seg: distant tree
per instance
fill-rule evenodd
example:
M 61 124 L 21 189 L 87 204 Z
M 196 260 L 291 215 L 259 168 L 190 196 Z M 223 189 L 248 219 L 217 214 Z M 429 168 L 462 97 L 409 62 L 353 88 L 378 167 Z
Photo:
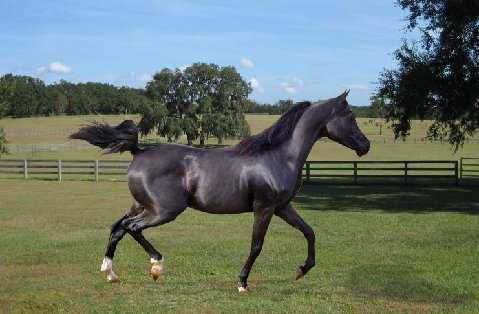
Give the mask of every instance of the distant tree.
M 8 103 L 3 99 L 9 96 L 10 92 L 10 88 L 7 83 L 3 78 L 0 78 L 0 119 L 2 119 L 8 112 L 9 108 L 8 107 Z M 4 154 L 8 154 L 8 150 L 7 147 L 8 141 L 6 140 L 6 136 L 3 125 L 0 125 L 0 157 Z
M 384 99 L 376 95 L 375 95 L 370 98 L 371 102 L 370 110 L 373 114 L 369 117 L 374 117 L 379 118 L 379 135 L 382 135 L 383 122 L 385 117 L 385 111 L 386 111 Z
M 378 94 L 387 104 L 387 118 L 392 121 L 392 129 L 397 137 L 405 137 L 409 134 L 411 118 L 431 117 L 434 121 L 427 132 L 430 139 L 446 140 L 457 149 L 462 145 L 467 136 L 472 136 L 479 127 L 479 0 L 440 0 L 436 1 L 426 0 L 398 0 L 397 4 L 403 9 L 409 11 L 407 27 L 409 31 L 418 30 L 421 35 L 419 40 L 415 42 L 406 41 L 394 54 L 400 65 L 394 70 L 385 70 L 380 74 Z
M 47 85 L 41 80 L 27 76 L 18 76 L 9 74 L 0 77 L 0 81 L 6 86 L 9 86 L 9 94 L 0 94 L 0 102 L 7 104 L 7 114 L 16 118 L 33 116 L 37 115 L 41 116 L 63 114 L 73 115 L 84 114 L 104 114 L 137 113 L 140 109 L 141 104 L 147 99 L 143 89 L 137 89 L 126 87 L 117 87 L 109 84 L 92 82 L 75 84 L 62 80 L 58 83 Z
M 294 104 L 293 100 L 289 99 L 285 100 L 279 100 L 279 101 L 275 103 L 274 107 L 276 108 L 275 114 L 282 114 L 288 110 Z
M 232 67 L 220 67 L 214 64 L 196 63 L 183 70 L 178 69 L 172 70 L 166 68 L 155 74 L 152 81 L 148 82 L 146 88 L 146 94 L 152 101 L 142 109 L 142 119 L 140 123 L 140 130 L 143 134 L 147 134 L 156 129 L 159 135 L 167 137 L 168 141 L 176 141 L 181 134 L 185 134 L 189 145 L 199 137 L 201 146 L 205 145 L 205 140 L 210 137 L 216 137 L 220 143 L 227 138 L 243 137 L 249 134 L 249 128 L 244 118 L 244 113 L 248 95 L 252 90 L 249 84 L 245 82 L 237 71 Z
M 4 128 L 1 124 L 0 126 L 0 158 L 3 154 L 7 154 L 9 153 L 7 147 L 8 142 L 6 139 L 6 135 L 4 129 Z
M 2 83 L 8 88 L 9 93 L 2 96 L 2 101 L 7 103 L 9 108 L 7 113 L 15 117 L 26 117 L 36 115 L 43 111 L 47 101 L 46 87 L 43 81 L 27 76 L 15 76 L 11 74 L 6 74 L 2 78 Z

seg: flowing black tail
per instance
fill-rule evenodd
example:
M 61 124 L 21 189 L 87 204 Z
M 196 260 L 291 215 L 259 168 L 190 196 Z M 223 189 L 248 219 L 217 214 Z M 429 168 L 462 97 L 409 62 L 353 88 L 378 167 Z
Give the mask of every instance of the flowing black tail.
M 124 120 L 122 123 L 115 127 L 109 126 L 108 124 L 95 121 L 91 125 L 82 127 L 79 131 L 70 135 L 70 139 L 80 139 L 88 142 L 103 149 L 109 149 L 104 153 L 106 154 L 129 151 L 134 155 L 142 151 L 138 146 L 138 129 L 135 123 L 131 120 Z

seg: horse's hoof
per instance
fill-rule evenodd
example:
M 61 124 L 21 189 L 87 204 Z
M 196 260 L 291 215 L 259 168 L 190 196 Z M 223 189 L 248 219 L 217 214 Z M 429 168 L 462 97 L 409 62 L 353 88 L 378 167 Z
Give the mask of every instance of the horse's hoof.
M 115 283 L 119 282 L 119 280 L 116 274 L 113 272 L 112 267 L 112 261 L 110 258 L 106 257 L 105 257 L 101 266 L 100 271 L 106 274 L 107 276 L 108 281 L 111 283 Z
M 151 274 L 154 281 L 156 281 L 162 273 L 163 271 L 163 263 L 164 259 L 158 260 L 156 260 L 152 258 L 151 261 L 153 265 L 150 271 Z
M 111 273 L 107 275 L 107 278 L 110 283 L 119 283 L 119 279 L 118 278 L 114 272 L 111 272 Z
M 300 266 L 296 272 L 296 280 L 297 280 L 304 276 L 304 275 L 303 271 L 301 267 Z
M 250 294 L 251 292 L 251 288 L 249 286 L 243 287 L 244 286 L 239 286 L 238 289 L 240 294 Z

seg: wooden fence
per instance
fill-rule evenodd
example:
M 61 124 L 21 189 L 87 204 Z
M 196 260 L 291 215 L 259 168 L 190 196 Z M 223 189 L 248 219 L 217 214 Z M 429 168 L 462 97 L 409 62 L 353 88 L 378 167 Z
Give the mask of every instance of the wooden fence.
M 459 174 L 458 161 L 452 160 L 431 160 L 427 161 L 307 161 L 303 170 L 303 178 L 307 184 L 317 178 L 325 178 L 348 179 L 355 183 L 363 179 L 399 179 L 405 184 L 411 183 L 411 179 L 448 179 L 456 185 L 458 184 Z
M 479 177 L 479 158 L 461 157 L 460 160 L 460 178 L 464 178 Z
M 38 159 L 28 160 L 0 159 L 0 174 L 19 175 L 26 179 L 31 176 L 50 179 L 55 178 L 60 182 L 65 175 L 71 176 L 75 179 L 92 179 L 97 182 L 100 176 L 120 176 L 124 177 L 128 168 L 130 161 L 126 160 L 107 160 L 103 161 L 95 160 L 42 160 Z
M 316 180 L 326 178 L 345 179 L 355 183 L 362 183 L 364 179 L 387 179 L 380 182 L 392 179 L 399 180 L 405 184 L 409 184 L 414 179 L 446 179 L 457 186 L 459 174 L 464 175 L 469 171 L 479 173 L 479 163 L 473 165 L 478 166 L 477 170 L 470 170 L 462 167 L 471 166 L 461 159 L 461 167 L 459 172 L 458 161 L 450 160 L 408 161 L 307 161 L 303 169 L 303 179 L 305 183 L 312 183 Z M 101 177 L 116 180 L 124 180 L 130 160 L 44 160 L 36 159 L 28 160 L 0 159 L 0 174 L 4 174 L 8 177 L 14 177 L 51 179 L 60 181 L 64 179 L 71 180 L 91 180 L 98 181 Z

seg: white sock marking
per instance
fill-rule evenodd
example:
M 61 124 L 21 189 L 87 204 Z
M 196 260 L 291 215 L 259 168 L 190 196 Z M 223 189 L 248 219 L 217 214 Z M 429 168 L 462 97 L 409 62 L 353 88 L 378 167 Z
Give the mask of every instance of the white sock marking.
M 100 269 L 102 273 L 103 272 L 106 273 L 108 281 L 117 281 L 118 279 L 118 278 L 112 269 L 112 261 L 110 258 L 106 257 L 105 257 L 103 261 Z

